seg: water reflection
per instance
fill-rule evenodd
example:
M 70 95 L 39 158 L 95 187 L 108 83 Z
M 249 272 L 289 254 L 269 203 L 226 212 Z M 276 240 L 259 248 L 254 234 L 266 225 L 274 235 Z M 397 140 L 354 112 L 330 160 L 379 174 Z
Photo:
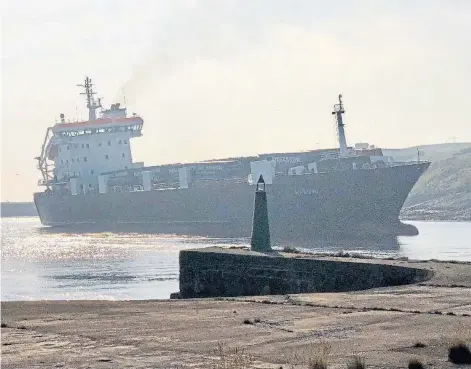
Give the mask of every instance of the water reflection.
M 251 230 L 244 226 L 233 224 L 229 225 L 209 224 L 204 227 L 197 225 L 172 225 L 140 224 L 120 224 L 98 225 L 93 224 L 89 225 L 81 225 L 54 227 L 44 227 L 38 228 L 38 232 L 47 235 L 66 235 L 71 236 L 92 235 L 102 237 L 110 236 L 115 237 L 128 236 L 134 234 L 139 238 L 146 238 L 150 237 L 165 238 L 172 237 L 178 239 L 204 244 L 210 239 L 225 244 L 249 244 Z M 302 232 L 292 232 L 288 234 L 280 234 L 271 228 L 271 239 L 274 246 L 291 246 L 306 249 L 328 248 L 333 250 L 356 249 L 398 250 L 400 245 L 398 237 L 403 234 L 405 229 L 411 232 L 417 229 L 411 225 L 401 225 L 401 229 L 391 229 L 381 234 L 368 233 L 368 235 L 325 231 L 321 233 L 309 230 Z
M 232 238 L 181 235 L 177 234 L 156 234 L 151 228 L 141 227 L 132 230 L 123 228 L 115 230 L 86 227 L 80 230 L 42 227 L 38 218 L 2 219 L 2 300 L 72 299 L 145 299 L 168 298 L 171 293 L 178 290 L 179 266 L 179 252 L 184 249 L 215 246 L 230 247 L 247 246 L 251 243 L 248 236 Z M 342 251 L 377 257 L 408 257 L 414 259 L 471 260 L 471 222 L 413 222 L 419 228 L 420 234 L 412 237 L 398 236 L 355 237 L 351 236 L 327 237 L 318 235 L 307 237 L 298 236 L 294 241 L 273 240 L 274 247 L 279 248 L 289 246 L 311 252 L 335 252 Z
M 248 246 L 250 242 L 250 231 L 239 226 L 231 226 L 213 225 L 213 227 L 204 227 L 178 226 L 172 227 L 168 225 L 160 226 L 153 224 L 125 224 L 111 225 L 89 225 L 54 227 L 44 227 L 38 228 L 39 233 L 45 235 L 60 235 L 64 237 L 79 237 L 88 236 L 94 238 L 100 238 L 103 243 L 108 236 L 115 241 L 122 239 L 126 242 L 135 237 L 132 243 L 143 241 L 147 243 L 151 239 L 165 241 L 172 240 L 173 243 L 182 245 L 188 243 L 198 247 L 203 247 L 216 245 L 225 246 Z M 308 252 L 334 252 L 348 250 L 352 252 L 362 253 L 369 256 L 373 255 L 381 257 L 395 255 L 400 251 L 399 232 L 390 234 L 373 234 L 363 235 L 345 234 L 337 232 L 324 232 L 320 234 L 314 234 L 310 232 L 294 232 L 288 235 L 278 234 L 272 230 L 271 235 L 272 244 L 275 248 L 292 247 Z M 406 228 L 417 229 L 411 225 L 405 225 Z
M 400 244 L 398 236 L 389 236 L 367 237 L 350 237 L 350 238 L 330 236 L 330 237 L 303 239 L 298 239 L 295 241 L 280 241 L 275 243 L 275 246 L 288 247 L 295 247 L 310 252 L 332 252 L 348 250 L 354 252 L 363 252 L 367 254 L 378 254 L 378 256 L 385 254 L 397 253 L 400 249 Z

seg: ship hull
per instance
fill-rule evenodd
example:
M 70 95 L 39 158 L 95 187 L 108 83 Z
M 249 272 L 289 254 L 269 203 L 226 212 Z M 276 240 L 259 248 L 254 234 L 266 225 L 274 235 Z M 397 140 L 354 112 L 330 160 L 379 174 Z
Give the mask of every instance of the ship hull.
M 273 185 L 267 185 L 268 210 L 272 239 L 288 240 L 303 237 L 332 235 L 343 236 L 358 235 L 417 234 L 416 228 L 399 222 L 399 212 L 410 191 L 420 176 L 429 167 L 428 162 L 407 165 L 365 170 L 343 171 L 296 176 L 277 176 Z M 118 229 L 136 225 L 144 229 L 157 232 L 172 232 L 186 234 L 217 235 L 223 237 L 250 237 L 252 222 L 254 194 L 254 187 L 244 183 L 227 182 L 220 180 L 184 189 L 77 195 L 73 196 L 50 193 L 34 193 L 34 199 L 41 221 L 44 225 L 88 229 L 100 227 L 104 229 Z

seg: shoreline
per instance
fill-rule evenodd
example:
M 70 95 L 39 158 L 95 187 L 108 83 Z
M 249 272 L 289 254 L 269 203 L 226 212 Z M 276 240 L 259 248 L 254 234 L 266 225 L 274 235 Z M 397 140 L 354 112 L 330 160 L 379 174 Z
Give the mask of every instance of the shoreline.
M 409 221 L 418 222 L 451 222 L 449 223 L 456 222 L 471 222 L 471 218 L 465 218 L 447 219 L 436 218 L 436 219 L 431 218 L 427 219 L 419 218 L 405 218 L 399 217 L 399 220 L 405 222 L 411 222 Z
M 422 360 L 428 367 L 443 368 L 454 367 L 447 360 L 447 344 L 456 339 L 471 341 L 471 262 L 380 260 L 381 263 L 422 268 L 433 272 L 431 278 L 416 284 L 377 288 L 361 291 L 333 293 L 316 293 L 178 300 L 138 300 L 120 301 L 90 300 L 15 302 L 2 302 L 2 322 L 8 326 L 2 329 L 2 367 L 8 368 L 60 366 L 78 368 L 89 366 L 103 368 L 171 368 L 210 367 L 218 360 L 217 349 L 221 344 L 229 348 L 239 348 L 252 358 L 252 362 L 262 368 L 290 368 L 292 364 L 300 364 L 299 368 L 305 368 L 308 359 L 326 345 L 330 346 L 329 368 L 343 367 L 353 354 L 360 353 L 370 368 L 404 368 L 411 357 Z M 323 256 L 317 258 L 363 263 L 378 263 L 379 260 Z M 417 342 L 425 344 L 423 348 L 413 347 Z M 85 348 L 88 355 L 81 354 Z

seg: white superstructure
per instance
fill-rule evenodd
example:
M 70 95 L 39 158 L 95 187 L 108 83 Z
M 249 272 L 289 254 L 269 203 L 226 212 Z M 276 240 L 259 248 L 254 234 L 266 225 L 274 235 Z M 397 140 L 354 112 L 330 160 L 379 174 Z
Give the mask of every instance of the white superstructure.
M 126 108 L 121 108 L 119 104 L 112 104 L 110 109 L 104 110 L 96 117 L 95 109 L 101 108 L 101 102 L 94 100 L 91 80 L 87 77 L 84 85 L 89 113 L 89 121 L 65 123 L 64 115 L 61 113 L 61 121 L 48 129 L 42 149 L 41 154 L 37 159 L 43 178 L 39 183 L 55 190 L 65 188 L 73 194 L 78 193 L 86 193 L 90 191 L 98 191 L 99 183 L 99 176 L 103 173 L 134 168 L 137 164 L 133 164 L 130 142 L 131 138 L 140 136 L 143 125 L 143 119 L 135 114 L 127 118 Z

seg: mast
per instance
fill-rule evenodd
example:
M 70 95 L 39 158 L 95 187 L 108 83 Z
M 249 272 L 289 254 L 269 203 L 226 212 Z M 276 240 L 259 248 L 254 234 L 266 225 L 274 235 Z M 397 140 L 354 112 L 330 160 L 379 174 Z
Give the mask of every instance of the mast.
M 83 85 L 81 84 L 76 85 L 85 89 L 85 92 L 79 94 L 84 95 L 86 95 L 87 107 L 89 111 L 89 121 L 97 120 L 96 119 L 96 109 L 100 108 L 101 106 L 101 100 L 99 97 L 96 102 L 93 96 L 97 93 L 93 91 L 93 86 L 92 81 L 89 77 L 85 77 L 85 81 Z
M 339 146 L 340 156 L 347 156 L 347 146 L 343 121 L 342 116 L 345 112 L 343 105 L 342 99 L 342 95 L 340 93 L 339 96 L 339 104 L 335 104 L 334 106 L 334 110 L 331 115 L 336 115 L 337 126 Z

